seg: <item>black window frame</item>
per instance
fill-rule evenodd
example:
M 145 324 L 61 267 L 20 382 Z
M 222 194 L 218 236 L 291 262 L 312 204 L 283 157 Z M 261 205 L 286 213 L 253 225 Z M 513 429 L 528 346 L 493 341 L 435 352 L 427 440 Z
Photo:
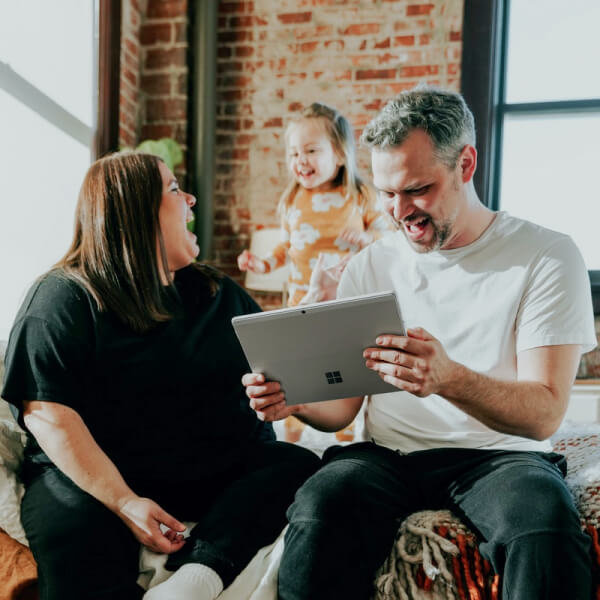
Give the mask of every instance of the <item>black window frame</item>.
M 461 92 L 473 112 L 477 131 L 478 167 L 474 179 L 475 187 L 483 203 L 493 210 L 498 210 L 500 194 L 502 139 L 504 117 L 509 114 L 571 114 L 575 112 L 600 112 L 600 99 L 572 100 L 544 102 L 506 103 L 506 70 L 510 0 L 464 0 L 462 61 L 461 66 Z M 589 272 L 595 315 L 600 314 L 600 270 L 590 270 Z

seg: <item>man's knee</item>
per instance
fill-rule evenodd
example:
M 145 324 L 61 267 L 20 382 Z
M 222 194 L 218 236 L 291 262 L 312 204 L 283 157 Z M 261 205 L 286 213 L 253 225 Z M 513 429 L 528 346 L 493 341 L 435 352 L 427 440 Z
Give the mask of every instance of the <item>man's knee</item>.
M 298 491 L 294 502 L 288 510 L 288 518 L 291 523 L 300 521 L 323 520 L 330 522 L 345 520 L 355 509 L 357 500 L 364 491 L 364 482 L 368 474 L 368 465 L 352 460 L 339 460 L 328 464 L 307 480 Z
M 477 517 L 475 525 L 483 532 L 485 537 L 504 545 L 519 536 L 552 533 L 569 534 L 580 530 L 578 515 L 572 497 L 562 478 L 545 468 L 532 468 L 525 478 L 509 480 L 501 475 L 494 480 L 499 486 L 495 494 L 486 493 L 484 497 L 488 502 L 487 506 L 477 506 Z M 481 496 L 476 496 L 469 503 L 481 501 Z M 475 516 L 467 508 L 467 516 Z

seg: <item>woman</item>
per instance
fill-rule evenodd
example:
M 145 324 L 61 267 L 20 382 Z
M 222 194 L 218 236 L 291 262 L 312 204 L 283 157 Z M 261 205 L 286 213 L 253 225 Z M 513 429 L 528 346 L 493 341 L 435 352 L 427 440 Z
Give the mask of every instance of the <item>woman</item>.
M 239 286 L 210 268 L 193 263 L 199 251 L 195 236 L 187 228 L 195 198 L 179 189 L 176 179 L 164 163 L 152 155 L 124 153 L 100 159 L 89 168 L 80 193 L 73 242 L 65 257 L 30 289 L 12 329 L 7 350 L 4 396 L 29 434 L 22 474 L 27 488 L 22 503 L 22 522 L 38 564 L 41 600 L 96 598 L 139 599 L 144 592 L 137 586 L 139 543 L 169 555 L 166 568 L 177 571 L 169 580 L 145 594 L 151 600 L 213 599 L 238 575 L 259 548 L 273 541 L 285 523 L 285 511 L 300 484 L 318 467 L 318 457 L 303 449 L 275 441 L 271 426 L 259 421 L 250 409 L 240 381 L 248 367 L 230 323 L 232 316 L 261 310 Z M 198 521 L 186 540 L 182 520 Z

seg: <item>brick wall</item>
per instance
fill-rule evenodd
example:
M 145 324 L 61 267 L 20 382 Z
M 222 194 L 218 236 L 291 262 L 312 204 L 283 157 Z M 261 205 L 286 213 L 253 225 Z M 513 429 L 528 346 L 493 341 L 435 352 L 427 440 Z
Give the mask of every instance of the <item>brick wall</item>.
M 140 36 L 141 14 L 138 0 L 125 0 L 122 5 L 120 66 L 121 64 L 120 86 L 119 147 L 133 147 L 138 144 L 139 136 L 140 62 Z
M 175 138 L 187 151 L 188 92 L 188 0 L 123 0 L 121 66 L 121 108 L 120 139 L 121 145 L 133 146 L 146 139 Z M 186 165 L 185 160 L 176 170 L 183 186 L 185 186 Z
M 213 262 L 240 281 L 242 277 L 235 264 L 235 256 L 248 245 L 249 232 L 261 226 L 276 226 L 275 205 L 288 177 L 283 155 L 283 131 L 288 118 L 315 99 L 330 103 L 347 115 L 358 133 L 388 98 L 422 80 L 459 90 L 463 0 L 271 0 L 219 1 L 218 36 L 217 124 L 214 249 Z M 187 70 L 188 0 L 123 0 L 121 68 L 120 144 L 133 146 L 143 139 L 170 136 L 187 146 Z M 581 377 L 600 377 L 600 351 L 586 354 L 578 370 Z M 279 306 L 280 296 L 252 292 L 264 308 Z M 360 151 L 359 162 L 365 175 L 369 175 L 367 153 Z M 600 317 L 595 324 L 600 339 Z M 177 175 L 185 175 L 185 166 Z
M 275 210 L 278 198 L 288 178 L 284 157 L 283 132 L 288 119 L 306 105 L 318 100 L 335 106 L 349 118 L 358 135 L 387 99 L 422 80 L 459 90 L 463 0 L 371 0 L 277 0 L 225 1 L 219 3 L 218 29 L 217 126 L 214 260 L 224 271 L 241 280 L 235 261 L 237 254 L 248 245 L 249 234 L 255 228 L 277 224 Z M 363 175 L 369 176 L 367 153 L 363 149 L 358 155 Z M 277 304 L 277 297 L 256 295 L 263 305 Z

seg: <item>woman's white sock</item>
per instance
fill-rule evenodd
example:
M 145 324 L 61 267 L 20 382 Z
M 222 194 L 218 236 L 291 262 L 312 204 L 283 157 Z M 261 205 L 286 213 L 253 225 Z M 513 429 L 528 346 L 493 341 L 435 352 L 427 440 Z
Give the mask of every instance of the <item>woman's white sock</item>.
M 143 600 L 215 600 L 223 589 L 223 583 L 219 575 L 212 569 L 202 564 L 189 563 L 182 566 L 164 582 L 152 588 L 144 595 Z

